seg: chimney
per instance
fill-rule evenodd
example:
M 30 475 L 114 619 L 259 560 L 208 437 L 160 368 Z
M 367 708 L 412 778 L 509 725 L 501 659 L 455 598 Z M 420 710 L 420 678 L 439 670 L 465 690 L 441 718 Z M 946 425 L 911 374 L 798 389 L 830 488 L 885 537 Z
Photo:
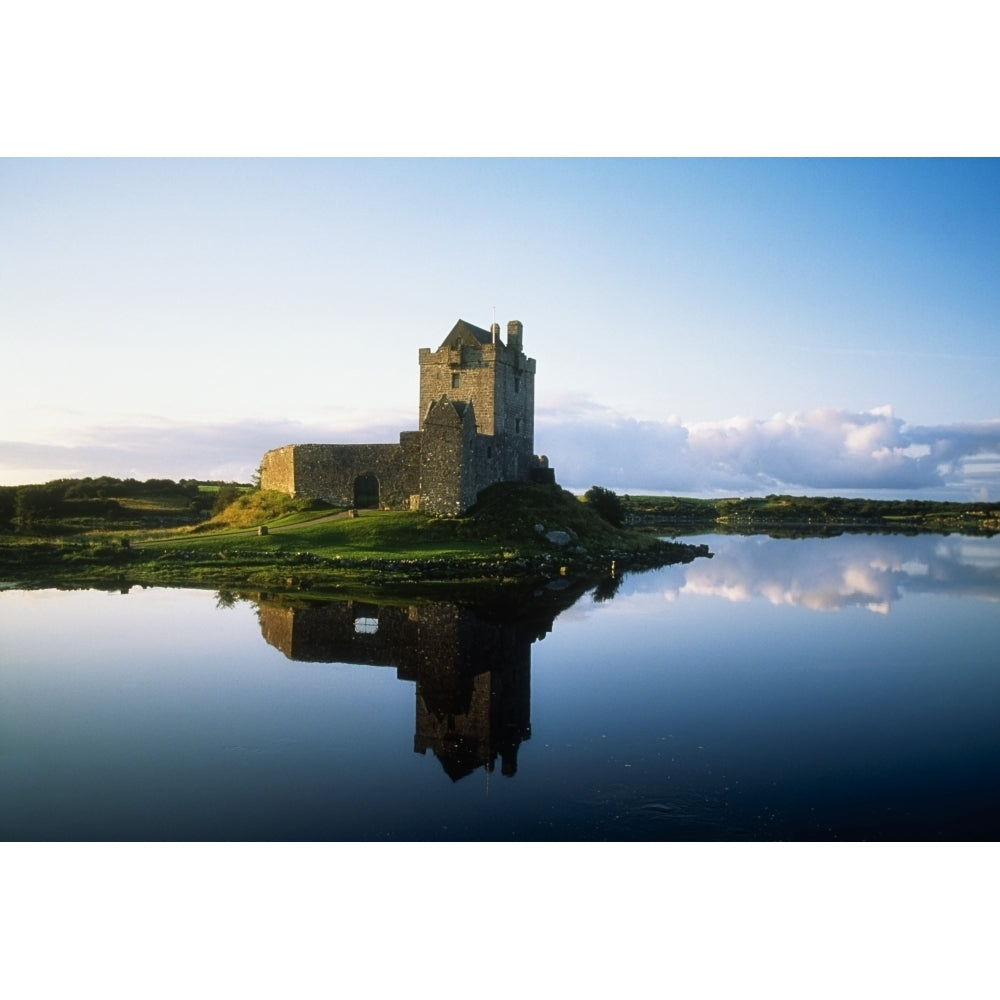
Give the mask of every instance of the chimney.
M 492 342 L 495 346 L 498 343 L 500 331 L 500 326 L 495 322 L 493 322 L 490 328 L 490 330 L 492 337 Z
M 519 352 L 523 351 L 523 324 L 519 321 L 514 320 L 508 322 L 507 329 L 507 344 L 508 348 Z

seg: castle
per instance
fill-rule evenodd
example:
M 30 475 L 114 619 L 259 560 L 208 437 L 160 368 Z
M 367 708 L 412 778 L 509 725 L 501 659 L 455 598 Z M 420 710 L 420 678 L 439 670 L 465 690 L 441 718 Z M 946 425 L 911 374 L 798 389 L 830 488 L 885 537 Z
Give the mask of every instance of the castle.
M 499 324 L 493 323 L 489 332 L 460 319 L 436 351 L 420 348 L 419 430 L 400 432 L 399 444 L 292 444 L 266 452 L 259 471 L 261 488 L 325 500 L 338 505 L 387 509 L 418 509 L 437 515 L 458 516 L 474 504 L 480 491 L 494 483 L 516 481 L 555 482 L 546 458 L 533 455 L 535 360 L 524 355 L 522 322 L 508 322 L 506 344 L 501 341 Z

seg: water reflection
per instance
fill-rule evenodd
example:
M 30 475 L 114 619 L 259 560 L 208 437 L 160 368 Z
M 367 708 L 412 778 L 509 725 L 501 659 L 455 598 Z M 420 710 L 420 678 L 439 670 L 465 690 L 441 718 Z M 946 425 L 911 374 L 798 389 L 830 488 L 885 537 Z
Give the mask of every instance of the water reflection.
M 517 774 L 519 746 L 531 737 L 531 646 L 550 632 L 559 613 L 577 603 L 585 589 L 568 587 L 563 593 L 549 593 L 527 618 L 523 610 L 449 602 L 403 605 L 355 601 L 315 602 L 258 595 L 255 599 L 263 638 L 291 660 L 393 667 L 399 680 L 415 683 L 413 750 L 420 755 L 431 751 L 454 782 L 481 768 L 492 774 L 498 759 L 503 776 Z M 655 573 L 613 577 L 591 589 L 582 603 L 591 608 L 618 598 L 626 615 L 631 596 L 671 582 L 662 593 L 671 601 L 716 597 L 731 602 L 762 601 L 824 613 L 854 607 L 883 616 L 908 593 L 962 596 L 995 601 L 1000 599 L 1000 548 L 992 540 L 934 536 L 880 536 L 787 540 L 758 537 L 718 536 L 710 544 L 715 556 Z M 232 602 L 231 596 L 218 595 L 220 607 Z M 588 614 L 580 605 L 573 614 Z
M 550 631 L 556 614 L 579 598 L 579 589 L 568 588 L 562 594 L 552 595 L 529 617 L 501 613 L 487 605 L 476 606 L 449 602 L 400 606 L 356 601 L 309 603 L 281 598 L 258 597 L 258 613 L 263 639 L 293 660 L 395 667 L 398 679 L 415 683 L 414 751 L 423 755 L 430 749 L 454 782 L 482 767 L 493 773 L 498 756 L 504 777 L 516 774 L 518 747 L 531 736 L 530 713 L 531 645 Z
M 89 591 L 0 592 L 0 840 L 211 840 L 994 839 L 1000 829 L 997 646 L 1000 641 L 1000 539 L 864 536 L 809 541 L 728 536 L 711 539 L 714 558 L 619 578 L 603 586 L 545 590 L 515 602 L 505 590 L 484 601 L 402 602 L 389 596 L 328 604 L 272 595 L 136 588 L 126 597 Z
M 834 540 L 820 539 L 785 540 L 762 537 L 745 538 L 730 536 L 714 537 L 710 545 L 715 558 L 697 561 L 683 568 L 683 582 L 665 592 L 669 600 L 682 595 L 715 596 L 737 603 L 762 598 L 773 605 L 790 605 L 818 611 L 831 611 L 856 606 L 884 616 L 907 593 L 976 597 L 988 600 L 1000 600 L 1000 548 L 992 539 L 932 536 L 848 536 Z

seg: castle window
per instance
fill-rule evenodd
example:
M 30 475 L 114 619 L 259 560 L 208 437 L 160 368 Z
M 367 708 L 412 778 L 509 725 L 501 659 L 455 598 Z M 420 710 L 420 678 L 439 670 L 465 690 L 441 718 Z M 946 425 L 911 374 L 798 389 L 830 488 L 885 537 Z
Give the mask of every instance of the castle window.
M 454 389 L 460 387 L 460 375 L 457 373 L 453 373 L 451 383 L 452 381 L 452 388 Z
M 514 392 L 517 393 L 519 392 L 520 381 L 519 378 L 515 378 L 514 381 Z
M 515 418 L 515 433 L 520 433 L 520 426 L 521 422 L 519 418 Z

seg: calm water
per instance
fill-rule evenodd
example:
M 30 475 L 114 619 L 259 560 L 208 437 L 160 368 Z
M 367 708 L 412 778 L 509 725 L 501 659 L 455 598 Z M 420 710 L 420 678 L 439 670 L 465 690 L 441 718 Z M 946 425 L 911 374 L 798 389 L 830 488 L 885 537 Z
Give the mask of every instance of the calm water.
M 631 577 L 565 607 L 515 621 L 498 610 L 447 605 L 297 604 L 268 599 L 228 601 L 210 592 L 152 589 L 127 593 L 0 590 L 0 837 L 17 840 L 507 840 L 995 839 L 1000 829 L 1000 538 L 849 536 L 836 539 L 706 538 L 716 557 Z

